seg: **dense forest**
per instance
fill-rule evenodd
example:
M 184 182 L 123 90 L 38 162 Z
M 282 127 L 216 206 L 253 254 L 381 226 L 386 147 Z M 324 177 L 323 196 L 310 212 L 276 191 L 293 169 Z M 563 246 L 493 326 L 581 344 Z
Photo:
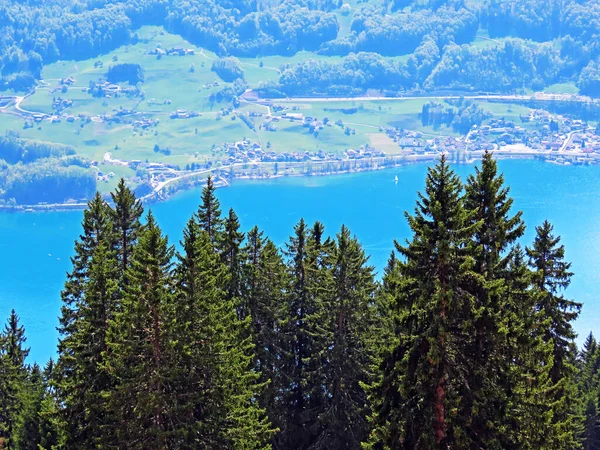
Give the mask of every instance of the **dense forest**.
M 298 222 L 284 248 L 278 248 L 256 227 L 244 234 L 234 210 L 222 214 L 211 179 L 203 190 L 199 208 L 186 224 L 181 243 L 176 249 L 122 181 L 108 203 L 98 195 L 89 202 L 62 295 L 58 357 L 43 368 L 28 363 L 25 331 L 13 311 L 0 338 L 0 448 L 18 449 L 109 448 L 132 449 L 269 449 L 430 449 L 455 448 L 518 449 L 600 449 L 600 348 L 591 333 L 580 352 L 575 345 L 572 325 L 582 306 L 563 294 L 573 275 L 559 237 L 547 221 L 537 227 L 534 241 L 522 248 L 525 226 L 492 156 L 488 154 L 463 184 L 444 158 L 430 168 L 413 212 L 405 215 L 413 234 L 404 242 L 397 241 L 380 280 L 360 243 L 346 227 L 329 237 L 321 223 Z
M 9 0 L 0 12 L 0 88 L 29 90 L 42 75 L 44 65 L 62 59 L 88 59 L 139 39 L 135 30 L 142 25 L 160 25 L 198 45 L 216 52 L 220 57 L 233 56 L 258 57 L 268 55 L 291 56 L 301 50 L 344 57 L 340 64 L 307 61 L 284 68 L 281 78 L 271 86 L 289 95 L 337 92 L 349 93 L 373 88 L 393 91 L 451 89 L 509 92 L 526 88 L 537 90 L 556 83 L 574 82 L 583 94 L 600 97 L 600 4 L 595 0 L 527 0 L 522 2 L 447 0 L 417 1 L 401 0 L 367 1 L 352 7 L 341 0 L 297 0 L 291 1 L 239 0 L 136 0 L 131 2 L 90 0 L 41 2 Z M 351 19 L 349 30 L 341 26 L 347 17 Z
M 78 200 L 92 197 L 96 189 L 96 179 L 95 172 L 90 170 L 90 161 L 76 154 L 74 147 L 50 142 L 22 139 L 10 132 L 4 137 L 0 137 L 0 204 L 31 204 L 40 202 L 55 203 L 61 203 L 68 199 Z

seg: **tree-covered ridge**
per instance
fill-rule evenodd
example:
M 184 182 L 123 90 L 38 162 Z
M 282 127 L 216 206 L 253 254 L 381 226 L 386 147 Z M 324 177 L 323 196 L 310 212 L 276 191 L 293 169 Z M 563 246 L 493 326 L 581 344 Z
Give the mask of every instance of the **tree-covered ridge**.
M 57 143 L 23 139 L 8 134 L 4 137 L 0 137 L 0 191 L 0 200 L 2 204 L 15 202 L 23 204 L 40 202 L 61 203 L 68 198 L 76 200 L 91 198 L 96 189 L 96 179 L 94 173 L 90 171 L 90 161 L 77 155 L 74 147 Z
M 592 333 L 578 353 L 572 324 L 582 305 L 563 296 L 572 276 L 563 245 L 548 221 L 537 227 L 535 240 L 523 250 L 520 243 L 525 226 L 490 153 L 463 184 L 443 157 L 429 172 L 413 213 L 405 213 L 413 235 L 403 243 L 397 242 L 379 282 L 364 250 L 346 226 L 329 238 L 320 222 L 310 225 L 300 220 L 283 249 L 278 249 L 257 227 L 244 234 L 233 209 L 223 215 L 211 179 L 203 190 L 200 207 L 187 223 L 177 250 L 122 181 L 108 203 L 98 195 L 89 202 L 63 293 L 58 362 L 50 361 L 44 370 L 26 363 L 25 331 L 13 311 L 0 335 L 0 448 L 21 449 L 103 448 L 320 449 L 342 448 L 405 449 L 477 448 L 594 449 L 599 447 L 600 349 Z
M 598 70 L 600 23 L 600 6 L 593 0 L 502 2 L 469 2 L 464 0 L 363 2 L 352 6 L 339 0 L 297 0 L 293 2 L 246 0 L 137 0 L 133 2 L 103 1 L 24 3 L 11 1 L 0 12 L 0 64 L 3 88 L 27 90 L 41 77 L 44 65 L 58 60 L 87 59 L 137 40 L 136 29 L 143 25 L 158 25 L 222 56 L 256 57 L 270 55 L 291 56 L 302 50 L 346 57 L 354 53 L 367 52 L 376 55 L 394 56 L 407 55 L 398 66 L 386 69 L 391 75 L 390 90 L 454 88 L 473 90 L 506 91 L 522 88 L 540 89 L 553 83 L 574 82 L 587 95 L 599 96 Z M 333 84 L 363 89 L 382 86 L 386 83 L 378 67 L 364 65 L 359 68 L 365 74 L 362 80 L 348 74 Z M 339 68 L 326 66 L 307 76 L 315 79 L 300 92 L 308 93 L 323 91 Z M 299 89 L 284 78 L 281 84 L 287 94 L 296 93 Z M 368 84 L 368 79 L 375 79 L 374 85 Z

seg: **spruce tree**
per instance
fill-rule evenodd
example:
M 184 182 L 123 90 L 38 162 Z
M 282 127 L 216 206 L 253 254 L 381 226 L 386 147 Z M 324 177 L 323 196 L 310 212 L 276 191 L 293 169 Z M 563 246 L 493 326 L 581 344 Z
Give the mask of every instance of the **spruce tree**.
M 61 293 L 62 302 L 59 332 L 64 336 L 68 336 L 76 330 L 76 321 L 78 317 L 79 304 L 82 300 L 85 287 L 89 274 L 89 265 L 92 254 L 99 246 L 101 242 L 112 242 L 113 239 L 109 208 L 108 204 L 103 200 L 99 193 L 96 193 L 93 199 L 89 202 L 83 215 L 82 226 L 82 232 L 75 244 L 74 255 L 71 259 L 72 271 L 68 274 L 64 289 Z M 61 352 L 61 346 L 59 342 L 59 355 Z
M 303 331 L 307 335 L 308 351 L 305 360 L 304 392 L 306 409 L 303 414 L 304 427 L 306 431 L 306 436 L 311 448 L 317 446 L 324 436 L 324 427 L 328 420 L 320 418 L 328 410 L 331 393 L 327 389 L 328 382 L 326 374 L 331 373 L 331 346 L 335 339 L 335 327 L 331 325 L 332 309 L 332 299 L 335 295 L 334 266 L 334 260 L 335 242 L 330 238 L 325 236 L 323 223 L 316 221 L 308 232 L 306 270 L 306 284 L 308 292 L 308 302 L 305 311 L 305 327 Z
M 34 364 L 29 371 L 22 396 L 22 401 L 19 426 L 15 433 L 16 441 L 16 448 L 23 450 L 38 450 L 42 440 L 41 433 L 41 414 L 42 404 L 45 394 L 45 386 L 42 372 L 38 365 Z
M 409 449 L 432 448 L 470 448 L 475 445 L 468 433 L 468 419 L 456 414 L 463 406 L 469 393 L 467 381 L 472 333 L 470 327 L 473 322 L 472 298 L 467 288 L 473 275 L 473 264 L 468 252 L 468 243 L 476 228 L 461 198 L 462 185 L 458 177 L 450 168 L 443 155 L 440 162 L 428 170 L 424 195 L 420 193 L 414 215 L 406 215 L 414 237 L 405 247 L 396 243 L 397 250 L 405 259 L 399 263 L 399 271 L 405 279 L 403 289 L 395 300 L 396 340 L 383 359 L 380 368 L 383 374 L 371 391 L 374 430 L 368 446 L 372 448 Z
M 325 349 L 329 338 L 325 324 L 325 294 L 331 287 L 331 274 L 328 268 L 328 255 L 331 244 L 330 240 L 323 241 L 323 225 L 317 222 L 311 230 L 307 229 L 303 219 L 294 228 L 294 234 L 286 245 L 286 253 L 288 260 L 289 287 L 287 291 L 287 308 L 290 314 L 282 325 L 283 352 L 280 370 L 287 381 L 287 386 L 283 387 L 281 406 L 281 431 L 276 440 L 276 446 L 280 447 L 300 449 L 309 448 L 321 433 L 321 425 L 318 418 L 325 408 L 325 393 L 322 388 L 324 382 L 322 369 L 326 358 Z
M 184 230 L 181 246 L 183 250 L 178 256 L 178 262 L 175 272 L 177 307 L 175 312 L 177 340 L 174 350 L 176 355 L 175 368 L 175 395 L 184 399 L 177 408 L 180 423 L 176 439 L 180 440 L 183 446 L 221 448 L 224 444 L 219 430 L 221 421 L 225 415 L 222 395 L 218 385 L 218 365 L 213 351 L 215 346 L 213 342 L 218 333 L 218 323 L 213 323 L 213 310 L 222 300 L 223 292 L 218 280 L 225 275 L 225 271 L 216 254 L 206 232 L 202 231 L 195 220 L 190 219 Z
M 327 364 L 322 367 L 325 388 L 328 395 L 324 410 L 319 416 L 322 432 L 311 448 L 318 449 L 342 448 L 347 449 L 359 449 L 368 436 L 368 426 L 366 414 L 366 394 L 362 384 L 369 381 L 369 371 L 373 356 L 370 336 L 371 328 L 374 324 L 372 305 L 375 288 L 373 268 L 367 264 L 368 259 L 357 239 L 352 237 L 347 227 L 342 226 L 333 250 L 331 269 L 333 281 L 333 287 L 328 305 L 329 316 L 327 321 L 331 338 L 325 350 Z
M 303 219 L 294 228 L 294 234 L 289 240 L 286 253 L 289 259 L 288 267 L 290 283 L 289 293 L 287 301 L 289 305 L 289 316 L 283 325 L 284 339 L 284 352 L 281 369 L 288 384 L 283 388 L 282 409 L 280 415 L 282 419 L 281 431 L 277 436 L 276 447 L 291 448 L 304 448 L 306 438 L 303 433 L 302 414 L 305 408 L 305 396 L 304 392 L 305 382 L 305 365 L 309 350 L 308 337 L 306 331 L 306 318 L 308 305 L 310 300 L 306 280 L 307 238 L 307 229 Z
M 553 235 L 553 227 L 547 220 L 542 225 L 536 228 L 536 235 L 532 248 L 526 248 L 530 266 L 533 271 L 533 284 L 535 291 L 535 308 L 540 314 L 542 320 L 537 329 L 544 341 L 553 346 L 550 374 L 553 392 L 548 400 L 552 406 L 552 426 L 549 432 L 549 438 L 562 448 L 577 448 L 577 436 L 581 431 L 580 417 L 575 414 L 577 410 L 575 376 L 576 370 L 575 366 L 576 350 L 574 342 L 575 334 L 571 322 L 575 320 L 581 308 L 581 304 L 565 298 L 561 291 L 567 288 L 571 280 L 570 264 L 564 261 L 564 245 L 559 245 L 560 237 Z
M 468 177 L 465 189 L 465 209 L 474 212 L 469 222 L 477 226 L 470 242 L 471 251 L 474 262 L 474 271 L 478 276 L 472 279 L 470 290 L 474 295 L 474 339 L 472 348 L 468 382 L 470 394 L 465 399 L 463 414 L 468 421 L 468 433 L 481 447 L 492 448 L 501 445 L 507 404 L 507 395 L 510 391 L 509 367 L 514 362 L 506 356 L 511 353 L 507 347 L 509 343 L 506 337 L 511 327 L 519 325 L 520 319 L 511 314 L 507 315 L 511 310 L 507 305 L 509 298 L 506 291 L 506 278 L 512 275 L 505 270 L 510 257 L 507 250 L 523 235 L 525 227 L 519 211 L 513 215 L 511 211 L 513 199 L 509 197 L 509 189 L 505 187 L 503 176 L 497 172 L 497 164 L 491 153 L 485 152 L 480 167 L 475 167 L 475 174 Z
M 587 396 L 584 399 L 585 403 L 584 418 L 584 432 L 582 437 L 583 449 L 586 450 L 596 450 L 600 448 L 600 428 L 599 419 L 600 415 L 598 410 L 599 404 L 598 392 L 596 391 L 597 396 Z
M 223 231 L 223 220 L 221 216 L 220 204 L 215 194 L 215 188 L 211 175 L 207 179 L 207 185 L 202 189 L 201 203 L 197 212 L 196 217 L 200 226 L 208 235 L 215 248 L 220 242 L 221 234 Z
M 207 448 L 224 449 L 252 449 L 265 448 L 272 432 L 264 410 L 254 401 L 262 395 L 263 385 L 258 381 L 259 375 L 252 367 L 254 358 L 252 342 L 245 332 L 245 323 L 239 319 L 235 308 L 237 300 L 228 296 L 222 279 L 228 279 L 228 269 L 214 250 L 214 246 L 207 233 L 194 220 L 190 220 L 184 232 L 183 248 L 176 271 L 178 294 L 177 320 L 179 335 L 177 347 L 179 390 L 187 395 L 182 410 L 187 418 L 185 437 L 187 445 L 198 444 Z
M 134 248 L 126 275 L 128 281 L 120 310 L 110 325 L 108 337 L 108 348 L 104 355 L 106 370 L 119 381 L 116 387 L 109 392 L 111 411 L 117 421 L 115 429 L 120 448 L 136 449 L 155 448 L 166 448 L 173 431 L 173 424 L 170 405 L 172 401 L 170 381 L 173 359 L 172 352 L 174 304 L 171 273 L 174 250 L 168 243 L 167 237 L 163 235 L 152 214 L 148 213 L 146 223 L 138 237 L 138 241 Z
M 285 294 L 287 282 L 286 266 L 280 253 L 273 242 L 263 237 L 263 233 L 255 226 L 248 234 L 247 244 L 244 252 L 247 258 L 244 276 L 245 283 L 244 308 L 250 318 L 250 332 L 255 350 L 254 368 L 261 375 L 260 382 L 267 384 L 260 398 L 260 405 L 266 409 L 268 416 L 275 427 L 280 427 L 284 419 L 280 418 L 281 406 L 281 397 L 285 384 L 285 379 L 282 375 L 281 364 L 283 357 L 284 342 L 282 338 L 282 326 L 289 314 L 285 301 Z
M 19 317 L 13 308 L 0 335 L 0 441 L 2 448 L 11 449 L 18 449 L 17 437 L 24 407 L 24 398 L 26 394 L 28 369 L 25 362 L 30 350 L 25 345 L 26 340 L 24 327 L 20 323 Z
M 233 209 L 230 209 L 228 216 L 225 220 L 223 233 L 220 245 L 220 252 L 221 258 L 227 270 L 228 274 L 224 288 L 228 300 L 233 300 L 236 304 L 236 309 L 241 320 L 249 315 L 244 309 L 242 304 L 244 267 L 245 257 L 242 246 L 245 237 L 244 233 L 240 231 L 240 224 L 238 218 Z
M 551 425 L 552 411 L 548 406 L 552 389 L 549 362 L 552 358 L 552 344 L 545 342 L 543 338 L 532 331 L 537 329 L 544 320 L 542 316 L 535 308 L 535 296 L 532 287 L 532 274 L 527 265 L 525 251 L 517 244 L 508 255 L 508 263 L 505 269 L 503 294 L 505 298 L 503 306 L 503 328 L 502 333 L 504 341 L 503 349 L 506 353 L 500 369 L 501 381 L 499 387 L 506 396 L 505 403 L 502 408 L 504 426 L 498 436 L 501 448 L 530 449 L 543 449 L 554 448 L 548 431 Z
M 112 377 L 103 369 L 103 355 L 107 349 L 107 332 L 118 305 L 120 295 L 118 290 L 119 268 L 116 252 L 112 250 L 114 241 L 110 207 L 97 193 L 84 212 L 83 231 L 75 246 L 75 256 L 71 258 L 73 266 L 61 295 L 63 300 L 59 331 L 61 335 L 58 349 L 59 357 L 56 372 L 57 393 L 61 399 L 63 417 L 67 427 L 68 445 L 73 448 L 91 448 L 107 441 L 106 432 L 111 422 L 104 398 L 105 392 L 113 387 Z
M 47 450 L 60 449 L 65 448 L 66 438 L 66 427 L 59 410 L 60 400 L 57 395 L 55 373 L 55 366 L 54 362 L 51 358 L 43 369 L 44 396 L 41 403 L 39 413 L 39 421 L 40 439 L 39 448 Z
M 600 381 L 600 348 L 592 332 L 590 332 L 583 344 L 579 359 L 579 373 L 578 377 L 580 386 L 582 393 L 587 394 L 598 388 Z
M 115 246 L 114 247 L 117 252 L 117 256 L 119 263 L 121 277 L 123 277 L 129 265 L 129 260 L 133 251 L 133 247 L 137 239 L 141 226 L 140 219 L 143 213 L 143 208 L 141 202 L 135 198 L 134 194 L 129 187 L 127 187 L 123 178 L 121 178 L 115 191 L 111 195 L 114 206 L 111 212 L 111 217 L 114 229 Z

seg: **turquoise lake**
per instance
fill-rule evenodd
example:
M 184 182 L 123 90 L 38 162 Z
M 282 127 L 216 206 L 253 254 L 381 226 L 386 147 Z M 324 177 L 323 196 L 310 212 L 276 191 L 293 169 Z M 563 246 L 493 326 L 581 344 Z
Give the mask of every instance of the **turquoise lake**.
M 344 223 L 361 241 L 370 255 L 372 263 L 380 273 L 393 246 L 392 239 L 404 240 L 410 236 L 404 215 L 405 210 L 413 210 L 417 190 L 423 189 L 426 166 L 422 164 L 383 171 L 327 177 L 291 178 L 263 181 L 236 180 L 230 187 L 218 190 L 218 195 L 224 212 L 231 207 L 235 209 L 245 230 L 256 224 L 278 244 L 283 244 L 291 233 L 293 225 L 303 216 L 309 223 L 320 219 L 326 226 L 329 234 L 335 234 Z M 515 208 L 523 210 L 528 229 L 522 244 L 527 246 L 535 235 L 534 227 L 547 218 L 552 222 L 566 247 L 566 258 L 573 263 L 574 279 L 566 295 L 585 304 L 576 325 L 580 343 L 590 331 L 600 332 L 600 305 L 598 288 L 600 280 L 600 167 L 559 166 L 537 161 L 512 161 L 499 162 L 515 201 Z M 28 344 L 31 348 L 30 359 L 42 363 L 55 354 L 58 335 L 56 331 L 60 309 L 60 292 L 70 265 L 73 244 L 79 233 L 82 212 L 53 212 L 49 213 L 0 213 L 0 320 L 4 322 L 11 308 L 15 308 L 27 330 Z M 166 202 L 151 206 L 163 229 L 173 244 L 181 240 L 181 230 L 199 203 L 199 190 L 182 192 Z M 469 165 L 460 165 L 454 167 L 463 178 L 474 169 Z M 400 182 L 393 183 L 396 175 Z

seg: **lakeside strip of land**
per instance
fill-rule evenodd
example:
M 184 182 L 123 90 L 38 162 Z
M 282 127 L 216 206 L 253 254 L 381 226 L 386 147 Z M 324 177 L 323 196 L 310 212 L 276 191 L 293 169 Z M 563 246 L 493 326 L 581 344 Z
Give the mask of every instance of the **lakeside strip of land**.
M 299 170 L 288 170 L 284 173 L 273 171 L 271 162 L 239 163 L 187 173 L 162 181 L 149 193 L 139 198 L 146 205 L 167 200 L 174 194 L 183 190 L 192 189 L 202 185 L 209 174 L 214 175 L 216 187 L 227 187 L 234 179 L 245 180 L 253 179 L 262 180 L 269 180 L 288 177 L 303 177 L 328 176 L 391 169 L 413 164 L 434 162 L 442 154 L 431 153 L 419 155 L 398 155 L 357 160 L 341 160 L 312 162 L 308 165 L 304 163 L 288 163 L 286 167 Z M 600 155 L 581 152 L 551 151 L 534 150 L 522 145 L 511 145 L 493 152 L 496 159 L 537 159 L 550 163 L 564 165 L 600 165 Z M 17 212 L 84 210 L 87 206 L 87 202 L 69 202 L 67 203 L 44 203 L 29 205 L 0 205 L 0 211 Z M 483 151 L 470 151 L 450 154 L 450 161 L 459 164 L 472 164 L 483 156 Z M 270 167 L 271 171 L 262 172 L 255 175 L 236 175 L 234 169 L 251 165 Z

